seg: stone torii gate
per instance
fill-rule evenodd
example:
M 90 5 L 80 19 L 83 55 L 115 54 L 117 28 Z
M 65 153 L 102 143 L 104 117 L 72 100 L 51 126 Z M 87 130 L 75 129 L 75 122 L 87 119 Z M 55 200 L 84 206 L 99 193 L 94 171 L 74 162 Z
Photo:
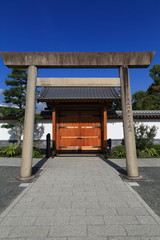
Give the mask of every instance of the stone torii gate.
M 80 52 L 66 53 L 50 52 L 0 52 L 4 62 L 4 64 L 10 68 L 16 67 L 17 68 L 28 68 L 27 92 L 26 99 L 25 119 L 24 126 L 24 132 L 22 158 L 20 176 L 21 180 L 25 180 L 32 177 L 32 162 L 33 140 L 36 96 L 37 76 L 37 69 L 40 68 L 119 68 L 122 107 L 124 136 L 126 155 L 126 160 L 127 174 L 129 178 L 139 178 L 136 151 L 132 109 L 130 87 L 129 68 L 147 68 L 150 64 L 155 52 L 151 51 L 149 52 Z M 95 86 L 95 78 L 92 82 L 91 78 L 89 86 Z M 103 79 L 101 86 L 110 86 L 107 82 L 105 85 Z M 66 85 L 63 82 L 63 86 L 68 86 L 66 81 Z M 113 83 L 110 82 L 111 87 Z

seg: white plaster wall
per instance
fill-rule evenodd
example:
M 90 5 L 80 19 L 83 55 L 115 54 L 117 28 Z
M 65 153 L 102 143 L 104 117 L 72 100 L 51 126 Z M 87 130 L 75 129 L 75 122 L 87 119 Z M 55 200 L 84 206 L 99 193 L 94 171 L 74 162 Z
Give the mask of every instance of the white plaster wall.
M 107 138 L 110 139 L 108 138 L 115 139 L 123 139 L 123 125 L 122 120 L 118 119 L 113 119 L 115 120 L 108 119 L 107 128 Z
M 51 135 L 51 140 L 52 138 L 52 121 L 50 120 L 42 120 L 44 121 L 39 121 L 39 123 L 37 125 L 35 133 L 38 133 L 40 130 L 40 134 L 34 134 L 34 137 L 35 139 L 46 140 L 46 136 L 49 132 Z
M 13 120 L 4 121 L 0 120 L 0 140 L 15 140 L 16 135 L 14 131 L 11 131 L 11 129 L 1 128 L 2 125 L 7 123 L 11 124 L 15 124 L 16 126 L 16 119 L 15 121 Z
M 51 120 L 43 120 L 38 123 L 35 130 L 36 130 L 34 135 L 34 139 L 39 140 L 45 140 L 46 138 L 46 136 L 49 132 L 51 135 L 51 140 L 52 138 L 52 124 Z M 16 124 L 16 121 L 8 121 L 10 120 L 4 121 L 0 120 L 0 140 L 16 140 L 17 138 L 16 131 L 10 129 L 2 128 L 1 127 L 3 124 L 10 123 Z M 23 135 L 22 138 L 23 140 Z
M 116 139 L 123 139 L 123 123 L 121 119 L 112 119 L 114 120 L 109 119 L 107 125 L 107 138 Z M 38 128 L 36 128 L 36 133 L 34 137 L 36 139 L 41 140 L 45 140 L 46 138 L 46 136 L 49 132 L 51 135 L 51 140 L 52 138 L 52 121 L 50 120 L 43 120 L 38 122 Z M 14 133 L 15 134 L 11 136 L 10 132 L 11 130 L 9 129 L 1 128 L 1 125 L 5 123 L 7 123 L 1 120 L 0 121 L 0 140 L 15 140 L 16 138 L 16 134 Z M 136 123 L 141 124 L 149 125 L 150 127 L 154 125 L 158 128 L 157 133 L 155 139 L 160 139 L 160 121 L 156 120 L 158 119 L 152 120 L 146 119 L 143 120 L 139 119 L 141 120 L 136 120 Z M 15 123 L 15 121 L 6 121 L 9 123 Z
M 107 128 L 108 131 L 107 136 L 108 140 L 109 138 L 114 139 L 122 139 L 124 138 L 123 131 L 123 123 L 121 119 L 112 119 L 114 120 L 109 119 L 108 121 Z M 159 129 L 157 129 L 157 133 L 155 137 L 155 139 L 160 139 L 160 121 L 157 119 L 137 119 L 136 121 L 135 119 L 135 124 L 139 125 L 142 124 L 150 126 L 149 127 L 155 126 Z

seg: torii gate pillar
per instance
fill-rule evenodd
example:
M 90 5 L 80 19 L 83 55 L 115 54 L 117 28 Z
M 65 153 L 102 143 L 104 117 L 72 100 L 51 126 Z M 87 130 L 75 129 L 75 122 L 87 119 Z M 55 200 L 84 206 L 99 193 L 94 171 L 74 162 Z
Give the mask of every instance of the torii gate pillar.
M 29 66 L 28 69 L 27 89 L 26 100 L 25 116 L 24 129 L 24 136 L 23 141 L 22 156 L 21 167 L 20 176 L 21 180 L 26 179 L 31 177 L 32 173 L 32 162 L 33 142 L 34 127 L 35 117 L 35 113 L 36 93 L 36 89 L 37 71 L 37 67 L 33 66 Z
M 129 77 L 128 66 L 121 66 L 120 69 L 121 92 L 122 111 L 123 119 L 123 127 L 125 143 L 126 160 L 126 164 L 127 172 L 128 177 L 137 178 L 138 176 L 138 171 L 137 160 L 136 149 L 135 138 L 133 121 L 133 117 L 131 100 L 130 81 Z

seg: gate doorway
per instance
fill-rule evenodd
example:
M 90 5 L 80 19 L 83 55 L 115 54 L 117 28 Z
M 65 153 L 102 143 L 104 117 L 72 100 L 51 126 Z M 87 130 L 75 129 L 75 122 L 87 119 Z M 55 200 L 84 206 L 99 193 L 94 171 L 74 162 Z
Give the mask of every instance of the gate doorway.
M 70 110 L 66 111 L 59 111 L 58 115 L 57 128 L 57 150 L 61 152 L 96 152 L 101 150 L 102 149 L 101 145 L 102 139 L 101 141 L 102 136 L 101 131 L 101 111 L 97 110 L 83 110 L 73 111 Z

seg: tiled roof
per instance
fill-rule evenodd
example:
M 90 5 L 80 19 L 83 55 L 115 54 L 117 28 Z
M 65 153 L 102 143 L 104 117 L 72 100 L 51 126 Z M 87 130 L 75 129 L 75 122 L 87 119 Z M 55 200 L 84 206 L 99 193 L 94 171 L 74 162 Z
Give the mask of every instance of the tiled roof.
M 133 110 L 133 117 L 136 118 L 160 118 L 160 110 Z M 114 111 L 109 111 L 108 116 L 110 116 L 110 118 L 122 118 L 122 112 L 121 110 L 118 110 Z
M 160 110 L 134 110 L 133 113 L 134 118 L 137 119 L 160 119 Z M 109 119 L 122 119 L 122 111 L 118 110 L 114 111 L 108 111 L 108 115 L 107 113 Z M 40 115 L 44 118 L 49 119 L 47 118 L 51 119 L 52 111 L 50 110 L 47 110 L 43 111 L 36 111 L 36 115 Z M 1 113 L 0 115 L 0 119 L 16 119 L 16 116 L 10 116 L 4 117 Z
M 52 100 L 72 100 L 91 99 L 97 100 L 100 99 L 104 99 L 102 100 L 109 99 L 116 100 L 120 99 L 119 93 L 118 92 L 115 88 L 111 87 L 50 87 L 46 88 L 43 88 L 37 100 L 39 101 Z

